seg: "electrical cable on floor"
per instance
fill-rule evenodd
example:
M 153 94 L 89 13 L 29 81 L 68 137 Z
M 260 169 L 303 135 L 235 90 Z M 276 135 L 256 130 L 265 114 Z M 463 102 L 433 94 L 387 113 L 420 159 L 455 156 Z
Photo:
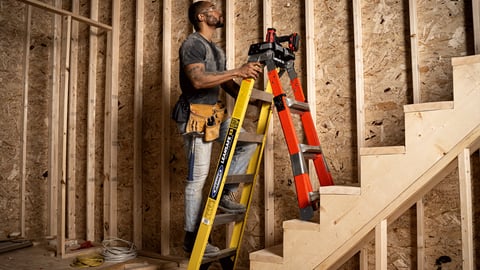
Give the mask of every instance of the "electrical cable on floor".
M 137 254 L 136 249 L 134 243 L 121 239 L 117 238 L 114 238 L 102 241 L 103 247 L 102 255 L 104 256 L 105 261 L 110 262 L 121 262 L 136 258 Z M 113 246 L 117 242 L 122 242 L 127 244 L 127 246 Z

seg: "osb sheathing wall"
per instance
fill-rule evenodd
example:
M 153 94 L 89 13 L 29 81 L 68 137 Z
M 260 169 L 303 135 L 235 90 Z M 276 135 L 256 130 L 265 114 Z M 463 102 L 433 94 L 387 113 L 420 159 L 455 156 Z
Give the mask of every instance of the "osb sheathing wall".
M 337 1 L 315 1 L 315 61 L 317 126 L 323 148 L 336 183 L 357 183 L 357 150 L 353 14 L 351 1 Z M 403 105 L 413 103 L 408 8 L 407 1 L 362 1 L 363 52 L 365 87 L 365 146 L 403 145 Z M 161 182 L 160 145 L 164 128 L 160 104 L 167 98 L 172 106 L 180 94 L 178 78 L 178 47 L 191 30 L 186 13 L 190 1 L 172 1 L 172 40 L 163 40 L 163 1 L 145 1 L 144 33 L 142 142 L 143 148 L 143 206 L 143 249 L 160 251 L 161 241 Z M 1 238 L 20 229 L 20 169 L 23 98 L 22 61 L 25 33 L 25 5 L 13 0 L 0 0 L 0 95 L 2 127 L 0 131 L 0 208 L 4 215 L 0 228 Z M 53 15 L 33 8 L 30 53 L 26 180 L 26 238 L 42 238 L 47 236 L 48 136 L 52 78 Z M 452 100 L 451 57 L 473 54 L 471 1 L 439 1 L 417 1 L 421 102 Z M 121 1 L 119 70 L 118 143 L 118 237 L 133 241 L 133 114 L 135 14 L 135 1 Z M 461 253 L 457 174 L 453 173 L 425 197 L 426 239 L 425 251 L 428 264 L 432 266 L 439 255 L 449 255 L 457 269 L 461 266 Z M 88 53 L 88 27 L 84 24 L 79 24 L 78 59 L 76 162 L 76 210 L 75 222 L 76 238 L 85 239 L 86 125 Z M 276 116 L 273 127 L 274 151 L 275 244 L 282 241 L 282 221 L 298 217 L 295 192 L 288 153 Z M 186 173 L 182 142 L 174 124 L 170 121 L 169 164 L 163 165 L 170 170 L 170 253 L 183 256 L 181 248 L 183 236 L 183 183 Z M 105 32 L 100 35 L 98 55 L 98 82 L 96 110 L 95 201 L 95 241 L 103 240 L 103 148 L 105 72 Z M 262 1 L 235 1 L 235 67 L 246 61 L 249 44 L 263 41 Z M 415 210 L 408 212 L 389 228 L 389 263 L 399 269 L 415 266 Z M 304 1 L 286 1 L 272 0 L 272 22 L 280 36 L 296 32 L 305 38 Z M 244 239 L 241 260 L 243 265 L 248 265 L 248 252 L 264 247 L 264 224 L 263 177 L 260 178 Z M 165 42 L 171 45 L 172 55 L 170 96 L 162 96 L 162 47 Z M 305 41 L 297 53 L 296 69 L 306 89 L 306 68 Z M 99 21 L 110 25 L 111 1 L 100 1 Z M 81 0 L 79 14 L 89 18 L 89 1 Z M 219 29 L 215 40 L 225 47 L 225 32 Z M 222 246 L 223 229 L 216 229 L 215 242 Z M 70 1 L 63 1 L 65 10 L 71 9 Z M 226 2 L 216 1 L 224 9 Z M 474 154 L 473 161 L 478 165 L 478 158 Z

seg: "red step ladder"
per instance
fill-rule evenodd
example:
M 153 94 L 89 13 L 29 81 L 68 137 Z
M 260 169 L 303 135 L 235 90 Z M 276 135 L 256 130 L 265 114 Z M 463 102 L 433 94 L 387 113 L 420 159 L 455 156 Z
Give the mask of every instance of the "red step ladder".
M 267 32 L 266 42 L 253 45 L 250 48 L 249 55 L 258 55 L 258 60 L 266 64 L 268 72 L 268 78 L 272 88 L 272 92 L 274 96 L 274 102 L 280 121 L 290 156 L 301 219 L 308 220 L 313 217 L 313 211 L 319 208 L 319 193 L 312 190 L 312 186 L 308 171 L 308 159 L 312 160 L 321 186 L 333 185 L 333 180 L 324 156 L 309 107 L 309 105 L 306 101 L 300 81 L 294 68 L 295 52 L 298 48 L 298 44 L 299 38 L 297 34 L 286 36 L 277 37 L 275 29 L 269 28 Z M 298 113 L 300 117 L 306 141 L 305 145 L 299 141 L 292 117 L 292 113 Z M 281 84 L 280 77 L 286 71 L 289 77 L 292 90 L 294 95 L 294 99 L 287 98 Z M 288 42 L 288 48 L 280 45 L 283 42 Z

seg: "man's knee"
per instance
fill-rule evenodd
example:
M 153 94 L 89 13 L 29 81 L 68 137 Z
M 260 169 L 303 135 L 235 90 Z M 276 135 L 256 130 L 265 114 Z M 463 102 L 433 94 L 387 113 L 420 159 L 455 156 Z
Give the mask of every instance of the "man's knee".
M 205 180 L 197 180 L 195 181 L 191 180 L 187 180 L 186 183 L 185 187 L 185 191 L 186 195 L 190 195 L 197 194 L 197 193 L 202 192 L 204 184 L 205 184 Z

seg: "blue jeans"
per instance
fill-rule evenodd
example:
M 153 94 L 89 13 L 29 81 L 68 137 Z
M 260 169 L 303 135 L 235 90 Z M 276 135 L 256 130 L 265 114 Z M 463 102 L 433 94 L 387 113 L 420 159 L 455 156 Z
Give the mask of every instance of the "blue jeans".
M 183 134 L 185 154 L 187 158 L 188 170 L 188 174 L 185 187 L 185 222 L 184 231 L 194 232 L 198 227 L 200 219 L 202 203 L 203 199 L 202 192 L 207 177 L 209 172 L 213 142 L 205 142 L 202 136 L 197 136 L 189 134 Z M 234 155 L 230 167 L 228 175 L 244 174 L 245 173 L 251 157 L 257 147 L 256 143 L 252 143 L 238 142 L 236 146 Z M 230 123 L 230 118 L 221 123 L 219 137 L 216 141 L 222 143 L 227 133 Z M 224 192 L 234 192 L 238 188 L 238 184 L 226 184 L 224 187 Z M 186 123 L 177 123 L 178 129 L 182 135 L 185 130 Z

